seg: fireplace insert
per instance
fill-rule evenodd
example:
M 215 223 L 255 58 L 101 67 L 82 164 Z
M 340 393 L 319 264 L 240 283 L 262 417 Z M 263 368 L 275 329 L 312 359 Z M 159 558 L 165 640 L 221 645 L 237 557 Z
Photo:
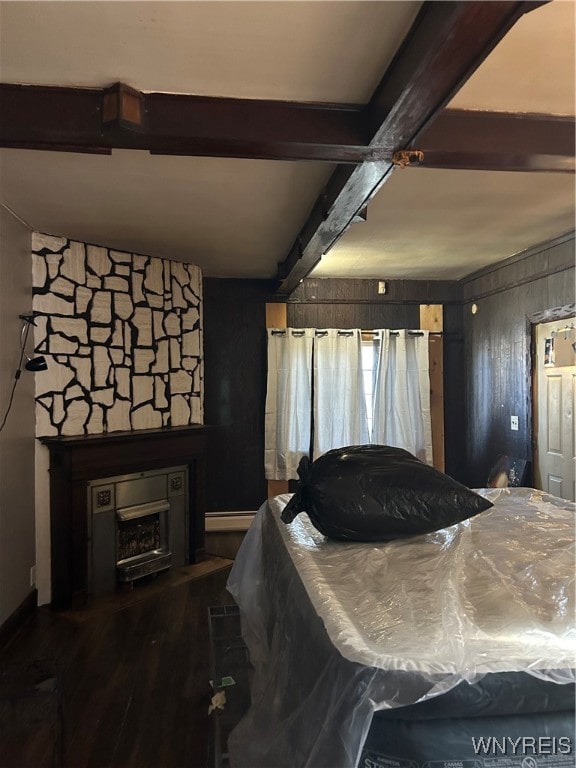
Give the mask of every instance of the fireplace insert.
M 88 483 L 88 588 L 93 595 L 112 591 L 120 584 L 133 582 L 138 579 L 188 562 L 188 469 L 185 465 L 113 477 L 101 478 Z

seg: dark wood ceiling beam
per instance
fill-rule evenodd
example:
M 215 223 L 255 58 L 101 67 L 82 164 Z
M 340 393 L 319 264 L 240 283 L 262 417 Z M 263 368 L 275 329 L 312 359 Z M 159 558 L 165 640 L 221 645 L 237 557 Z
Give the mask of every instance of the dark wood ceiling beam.
M 429 130 L 437 115 L 522 15 L 542 3 L 489 1 L 447 2 L 426 2 L 368 105 L 366 111 L 372 133 L 371 143 L 393 151 L 404 148 L 424 130 Z
M 366 110 L 372 145 L 391 153 L 409 146 L 431 122 L 521 16 L 541 3 L 505 2 L 482 2 L 425 2 L 411 29 L 383 78 Z M 279 295 L 290 295 L 302 279 L 307 276 L 324 254 L 344 233 L 359 210 L 364 207 L 390 177 L 394 167 L 391 162 L 380 161 L 373 163 L 364 163 L 356 168 L 338 169 L 332 177 L 277 273 Z M 324 218 L 316 225 L 319 210 L 324 210 Z
M 423 161 L 409 167 L 413 167 L 447 170 L 464 170 L 498 172 L 496 171 L 525 172 L 565 173 L 572 174 L 576 173 L 576 160 L 574 156 L 565 156 L 557 154 L 522 154 L 491 152 L 452 152 L 432 151 L 426 150 Z
M 154 93 L 147 97 L 149 145 L 152 153 L 173 154 L 189 154 L 201 154 L 213 156 L 259 158 L 281 160 L 317 160 L 341 163 L 356 163 L 375 158 L 378 150 L 370 147 L 364 125 L 361 106 L 349 105 L 312 104 L 263 100 L 248 100 L 194 96 L 180 96 L 176 99 L 169 95 Z
M 0 132 L 2 146 L 67 151 L 110 153 L 112 147 L 140 149 L 162 154 L 192 154 L 256 158 L 324 160 L 355 163 L 365 160 L 391 160 L 393 148 L 384 134 L 381 144 L 368 145 L 361 107 L 323 107 L 306 104 L 212 98 L 150 93 L 144 96 L 146 123 L 140 131 L 106 129 L 101 117 L 102 95 L 107 90 L 9 85 L 0 85 L 2 105 Z M 511 114 L 481 111 L 445 109 L 409 146 L 423 150 L 426 157 L 422 167 L 481 168 L 485 169 L 566 171 L 573 167 L 575 139 L 574 118 L 534 114 Z
M 480 152 L 507 152 L 519 154 L 540 154 L 573 155 L 575 150 L 576 128 L 574 117 L 543 114 L 523 113 L 511 113 L 475 110 L 445 109 L 438 116 L 431 126 L 421 133 L 417 140 L 411 143 L 411 147 L 423 150 L 466 152 L 474 149 Z
M 539 114 L 506 113 L 500 112 L 445 109 L 429 127 L 411 144 L 411 148 L 423 151 L 424 159 L 415 167 L 498 171 L 559 172 L 571 173 L 575 171 L 576 128 L 574 117 Z
M 336 163 L 358 163 L 380 157 L 379 147 L 370 147 L 361 105 L 321 105 L 285 102 L 232 99 L 157 93 L 143 94 L 143 122 L 139 130 L 130 130 L 122 121 L 112 124 L 102 120 L 103 97 L 111 89 L 91 89 L 0 84 L 0 146 L 68 151 L 109 152 L 114 148 L 146 150 L 156 154 L 198 155 L 281 160 L 318 160 Z
M 102 141 L 101 111 L 102 91 L 98 89 L 70 88 L 0 84 L 0 146 L 30 149 L 47 149 L 60 151 L 97 152 L 110 153 L 111 148 Z

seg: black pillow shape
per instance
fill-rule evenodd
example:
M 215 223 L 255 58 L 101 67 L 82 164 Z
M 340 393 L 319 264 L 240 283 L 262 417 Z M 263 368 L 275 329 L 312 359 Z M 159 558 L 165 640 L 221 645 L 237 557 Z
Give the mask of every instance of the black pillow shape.
M 406 450 L 382 445 L 363 445 L 339 448 L 329 451 L 311 464 L 307 456 L 301 459 L 298 469 L 299 480 L 296 492 L 283 511 L 282 520 L 288 524 L 302 511 L 306 511 L 316 529 L 331 539 L 354 541 L 387 541 L 427 533 L 445 528 L 475 515 L 493 506 L 491 502 L 439 471 L 421 461 Z

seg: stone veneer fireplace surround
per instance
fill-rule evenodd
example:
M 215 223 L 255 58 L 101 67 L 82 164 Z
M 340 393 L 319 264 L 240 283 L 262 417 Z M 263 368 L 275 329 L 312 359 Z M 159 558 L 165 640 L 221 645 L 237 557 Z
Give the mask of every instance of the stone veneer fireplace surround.
M 50 478 L 41 470 L 36 479 L 37 559 L 40 598 L 50 601 L 50 583 L 54 606 L 65 607 L 82 600 L 86 592 L 86 498 L 79 498 L 80 489 L 92 480 L 167 466 L 188 465 L 190 472 L 189 560 L 193 563 L 203 548 L 204 527 L 203 450 L 199 427 L 203 421 L 203 357 L 202 276 L 198 266 L 76 241 L 64 237 L 34 232 L 32 236 L 33 305 L 35 354 L 44 355 L 49 369 L 35 376 L 36 414 L 36 436 L 49 448 Z M 188 427 L 193 448 L 180 450 L 146 435 L 174 433 Z M 44 446 L 37 446 L 37 467 L 44 467 L 48 460 Z M 78 464 L 86 460 L 89 464 L 82 470 Z M 180 435 L 175 443 L 183 447 Z M 135 461 L 141 453 L 144 461 Z
M 103 433 L 203 423 L 202 296 L 201 272 L 197 266 L 149 256 L 144 256 L 39 233 L 32 233 L 33 304 L 35 353 L 46 357 L 49 369 L 36 378 L 37 437 Z
M 207 438 L 210 429 L 203 425 L 176 427 L 92 435 L 40 438 L 48 448 L 50 455 L 51 556 L 52 606 L 57 609 L 83 606 L 89 594 L 89 564 L 88 483 L 97 479 L 182 465 L 186 465 L 188 470 L 188 536 L 189 563 L 194 563 L 202 559 L 204 552 L 205 485 Z

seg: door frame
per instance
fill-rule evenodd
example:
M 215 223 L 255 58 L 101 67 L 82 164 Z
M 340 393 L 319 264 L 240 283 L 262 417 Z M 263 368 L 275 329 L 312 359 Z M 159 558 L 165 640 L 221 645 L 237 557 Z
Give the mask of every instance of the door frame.
M 536 362 L 535 335 L 535 326 L 547 322 L 572 318 L 576 317 L 576 304 L 567 304 L 526 315 L 526 331 L 529 353 L 527 363 L 527 374 L 529 385 L 528 431 L 531 472 L 531 482 L 534 483 L 535 471 L 535 448 L 534 410 L 536 406 L 534 397 L 535 387 L 534 378 L 536 374 L 535 368 Z

